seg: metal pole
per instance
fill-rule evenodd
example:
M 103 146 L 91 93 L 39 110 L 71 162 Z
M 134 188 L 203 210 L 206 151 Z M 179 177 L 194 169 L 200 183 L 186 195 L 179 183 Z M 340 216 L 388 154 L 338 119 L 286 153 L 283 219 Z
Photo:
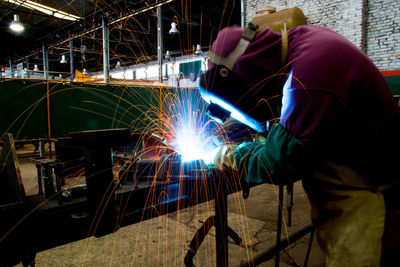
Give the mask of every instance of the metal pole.
M 12 59 L 10 57 L 9 61 L 10 69 L 10 75 L 12 79 L 14 75 L 14 71 Z
M 287 197 L 286 205 L 287 209 L 287 224 L 288 226 L 292 226 L 292 209 L 294 204 L 293 201 L 293 193 L 294 187 L 293 183 L 286 185 Z
M 52 154 L 51 139 L 50 141 L 51 135 L 51 118 L 50 101 L 50 92 L 49 83 L 47 80 L 46 85 L 46 97 L 47 121 L 47 128 L 48 132 L 47 135 L 49 139 L 49 150 L 50 156 L 49 154 L 50 159 L 52 158 Z
M 110 70 L 109 63 L 109 30 L 106 19 L 104 16 L 102 19 L 102 24 L 103 44 L 103 63 L 104 81 L 105 83 L 109 83 L 110 79 L 110 75 L 109 74 Z
M 157 7 L 157 46 L 158 66 L 159 82 L 162 82 L 163 78 L 162 72 L 163 58 L 163 52 L 162 54 L 163 49 L 162 38 L 163 40 L 162 29 L 162 7 L 161 6 Z
M 41 141 L 40 139 L 39 144 L 39 155 L 40 157 L 44 157 L 45 155 L 45 141 Z
M 275 263 L 275 267 L 279 267 L 280 256 L 281 244 L 281 237 L 282 225 L 282 221 L 283 211 L 282 213 L 283 205 L 283 185 L 280 185 L 279 188 L 279 194 L 278 213 L 277 233 L 276 240 L 276 246 Z
M 26 78 L 30 78 L 29 63 L 29 57 L 26 57 L 25 64 L 26 62 L 26 69 L 25 74 L 26 72 Z
M 73 40 L 71 39 L 69 43 L 70 49 L 70 69 L 71 81 L 73 81 L 75 77 L 74 73 L 75 75 L 74 71 L 75 73 L 74 66 L 74 58 L 73 53 L 74 55 L 73 48 L 74 48 L 73 45 Z
M 244 27 L 245 27 L 245 17 L 246 13 L 245 10 L 246 12 L 245 4 L 245 0 L 241 0 L 241 26 Z
M 214 202 L 215 208 L 215 216 L 216 238 L 216 259 L 218 267 L 228 267 L 228 247 L 227 224 L 227 202 L 226 181 L 223 179 L 226 178 L 221 176 L 219 177 L 215 177 L 217 181 L 215 181 L 216 185 L 215 186 L 216 193 L 215 204 Z
M 240 264 L 237 266 L 244 267 L 253 266 L 257 266 L 264 262 L 265 262 L 273 258 L 279 250 L 281 250 L 287 247 L 306 235 L 307 234 L 311 232 L 311 239 L 313 236 L 313 232 L 314 226 L 310 223 L 305 226 L 297 231 L 291 234 L 288 238 L 286 236 L 283 240 L 282 239 L 277 247 L 277 244 L 276 244 L 262 251 L 255 254 L 251 260 L 242 260 Z M 308 262 L 308 255 L 306 255 L 307 260 Z
M 45 44 L 42 45 L 43 59 L 43 71 L 44 75 L 43 78 L 47 80 L 49 78 L 48 75 L 48 57 L 47 50 Z

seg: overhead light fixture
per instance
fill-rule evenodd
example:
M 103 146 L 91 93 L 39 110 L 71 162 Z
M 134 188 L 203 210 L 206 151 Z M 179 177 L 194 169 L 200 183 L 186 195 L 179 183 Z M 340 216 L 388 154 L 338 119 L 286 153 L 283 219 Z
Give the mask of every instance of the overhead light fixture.
M 80 19 L 80 17 L 51 7 L 32 1 L 28 0 L 3 0 L 6 2 L 27 8 L 32 10 L 36 10 L 38 11 L 57 18 L 66 20 L 75 21 Z
M 197 44 L 195 54 L 198 55 L 202 53 L 201 49 L 201 45 L 199 44 Z
M 179 32 L 177 28 L 177 24 L 176 22 L 172 22 L 171 24 L 171 28 L 169 32 L 169 34 L 173 35 L 175 34 L 179 34 Z
M 165 60 L 169 60 L 171 58 L 170 53 L 170 51 L 168 50 L 166 51 Z
M 61 64 L 65 64 L 69 62 L 66 60 L 66 56 L 64 55 L 63 55 L 62 54 L 60 62 Z
M 20 22 L 19 17 L 17 14 L 14 14 L 14 18 L 12 22 L 11 22 L 9 26 L 11 30 L 13 30 L 15 32 L 22 32 L 24 29 L 24 27 L 22 23 Z
M 35 63 L 33 71 L 34 70 L 35 71 L 39 71 L 38 65 L 36 64 Z

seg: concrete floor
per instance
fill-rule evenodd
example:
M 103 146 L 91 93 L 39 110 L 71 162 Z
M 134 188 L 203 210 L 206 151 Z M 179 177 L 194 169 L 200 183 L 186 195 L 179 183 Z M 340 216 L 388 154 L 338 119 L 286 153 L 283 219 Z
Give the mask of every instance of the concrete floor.
M 213 212 L 213 201 L 202 204 L 119 229 L 116 233 L 98 238 L 92 237 L 38 253 L 36 257 L 36 266 L 184 266 L 183 259 L 186 253 L 193 235 L 200 226 Z M 228 197 L 228 225 L 243 238 L 243 245 L 238 246 L 229 239 L 229 266 L 237 266 L 242 261 L 250 258 L 257 253 L 275 244 L 276 236 L 278 187 L 269 185 L 261 185 L 251 189 L 250 195 L 247 200 L 243 200 L 241 193 L 233 194 Z M 296 182 L 294 189 L 294 207 L 291 227 L 284 227 L 282 237 L 299 229 L 310 222 L 310 208 L 300 182 Z M 280 266 L 302 266 L 307 249 L 310 235 L 308 234 L 281 253 Z M 27 194 L 37 194 L 36 169 L 29 159 L 29 151 L 18 150 L 21 173 Z M 210 234 L 205 239 L 194 259 L 195 266 L 215 266 L 215 231 L 211 230 Z M 323 266 L 322 256 L 314 238 L 308 265 L 312 267 Z M 273 259 L 258 266 L 276 266 Z

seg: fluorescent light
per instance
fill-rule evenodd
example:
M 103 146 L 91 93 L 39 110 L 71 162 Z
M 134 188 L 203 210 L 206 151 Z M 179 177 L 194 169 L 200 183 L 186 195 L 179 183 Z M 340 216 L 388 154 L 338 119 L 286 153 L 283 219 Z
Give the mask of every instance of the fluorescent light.
M 8 3 L 14 4 L 30 9 L 36 10 L 43 13 L 47 14 L 47 15 L 66 20 L 75 21 L 80 19 L 80 17 L 63 11 L 58 10 L 54 8 L 34 2 L 35 1 L 23 0 L 3 0 L 6 2 L 10 2 Z

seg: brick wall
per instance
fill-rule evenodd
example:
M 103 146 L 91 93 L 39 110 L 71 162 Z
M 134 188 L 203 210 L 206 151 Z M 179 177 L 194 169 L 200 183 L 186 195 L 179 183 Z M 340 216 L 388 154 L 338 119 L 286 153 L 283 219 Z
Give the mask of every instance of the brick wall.
M 366 33 L 366 52 L 367 54 L 381 70 L 400 70 L 400 0 L 368 0 L 367 16 L 366 20 L 367 24 Z
M 309 24 L 314 24 L 327 27 L 337 32 L 345 37 L 358 47 L 367 53 L 367 54 L 381 70 L 387 70 L 400 69 L 400 1 L 396 0 L 331 0 L 289 0 L 285 1 L 273 0 L 246 0 L 246 24 L 254 16 L 257 9 L 266 6 L 273 6 L 277 8 L 277 11 L 293 7 L 297 7 L 301 8 L 307 18 Z

